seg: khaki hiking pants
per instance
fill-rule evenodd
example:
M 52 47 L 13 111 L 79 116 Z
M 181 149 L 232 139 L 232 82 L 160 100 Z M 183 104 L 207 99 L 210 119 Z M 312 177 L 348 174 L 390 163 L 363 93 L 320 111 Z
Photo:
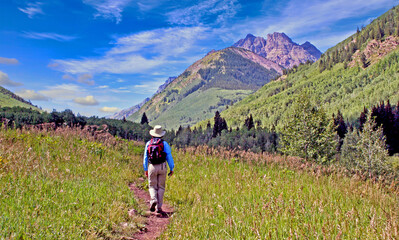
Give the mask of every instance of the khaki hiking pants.
M 167 171 L 167 167 L 166 162 L 163 163 L 154 165 L 149 163 L 148 170 L 149 190 L 151 199 L 150 204 L 151 205 L 155 202 L 157 205 L 157 210 L 161 209 L 162 208 L 164 192 L 165 192 L 165 186 Z

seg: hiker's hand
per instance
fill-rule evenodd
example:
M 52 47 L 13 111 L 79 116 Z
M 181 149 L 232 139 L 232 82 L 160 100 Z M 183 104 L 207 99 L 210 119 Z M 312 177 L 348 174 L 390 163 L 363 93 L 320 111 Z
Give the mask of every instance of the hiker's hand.
M 174 172 L 172 171 L 170 171 L 168 175 L 168 176 L 172 176 Z
M 145 171 L 145 174 L 148 179 L 148 171 Z

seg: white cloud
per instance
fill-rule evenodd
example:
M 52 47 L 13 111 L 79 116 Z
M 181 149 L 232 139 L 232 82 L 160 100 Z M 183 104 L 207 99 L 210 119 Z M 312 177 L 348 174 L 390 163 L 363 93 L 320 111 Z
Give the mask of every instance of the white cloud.
M 40 93 L 50 98 L 58 100 L 70 100 L 77 97 L 82 95 L 85 91 L 78 86 L 79 85 L 71 84 L 60 84 L 62 85 L 48 86 L 46 90 L 37 91 Z
M 54 33 L 46 32 L 25 32 L 21 35 L 24 36 L 26 38 L 36 39 L 41 40 L 48 39 L 62 42 L 71 41 L 77 38 L 76 36 L 71 36 Z
M 14 65 L 19 64 L 19 61 L 18 60 L 14 58 L 10 58 L 0 57 L 0 64 Z
M 122 13 L 125 7 L 127 7 L 131 1 L 132 0 L 83 0 L 83 4 L 84 3 L 91 6 L 96 9 L 97 12 L 95 13 L 94 17 L 102 17 L 106 19 L 110 19 L 114 20 L 117 24 L 121 22 L 122 18 Z
M 90 96 L 82 97 L 78 97 L 72 100 L 76 103 L 82 105 L 90 106 L 97 105 L 99 104 L 97 100 L 93 97 L 95 96 L 88 95 Z
M 103 107 L 99 109 L 101 112 L 109 113 L 113 113 L 121 111 L 122 110 L 116 107 Z
M 208 0 L 197 3 L 199 4 L 184 8 L 175 10 L 167 13 L 168 20 L 171 24 L 186 25 L 200 25 L 209 18 L 215 17 L 214 23 L 223 23 L 227 20 L 235 16 L 240 5 L 238 4 L 236 0 Z
M 110 87 L 107 85 L 102 85 L 97 87 L 100 89 L 106 89 Z
M 33 100 L 44 101 L 48 101 L 48 98 L 45 96 L 41 94 L 34 91 L 35 90 L 30 90 L 24 89 L 26 90 L 17 91 L 16 94 L 25 99 Z
M 35 15 L 40 14 L 44 14 L 42 10 L 41 5 L 44 3 L 38 2 L 34 3 L 28 3 L 26 7 L 24 8 L 17 8 L 21 11 L 27 14 L 29 18 L 33 18 Z
M 7 74 L 1 71 L 0 72 L 0 85 L 3 86 L 16 87 L 24 85 L 21 83 L 15 82 L 11 80 Z
M 328 0 L 324 1 L 314 0 L 307 0 L 303 1 L 292 0 L 288 4 L 281 12 L 281 14 L 275 17 L 264 17 L 264 16 L 249 20 L 235 26 L 233 31 L 238 31 L 241 35 L 244 34 L 242 29 L 245 29 L 245 33 L 252 33 L 259 36 L 265 36 L 269 33 L 276 32 L 283 32 L 292 37 L 299 35 L 307 35 L 315 31 L 333 31 L 330 27 L 341 20 L 364 14 L 377 9 L 382 8 L 387 5 L 392 4 L 396 5 L 394 0 L 371 0 L 367 1 L 359 0 L 354 0 L 350 1 L 344 0 Z M 356 27 L 352 30 L 356 32 Z
M 95 58 L 91 58 L 63 60 L 54 60 L 50 65 L 56 69 L 70 74 L 93 73 L 113 73 L 117 74 L 128 73 L 143 73 L 149 70 L 162 65 L 167 64 L 171 65 L 183 62 L 191 63 L 191 59 L 185 59 L 184 54 L 191 54 L 198 52 L 197 41 L 206 37 L 206 32 L 210 29 L 202 27 L 177 27 L 173 28 L 157 29 L 150 31 L 146 31 L 130 35 L 116 39 L 114 46 L 103 57 Z M 148 55 L 143 57 L 142 53 Z

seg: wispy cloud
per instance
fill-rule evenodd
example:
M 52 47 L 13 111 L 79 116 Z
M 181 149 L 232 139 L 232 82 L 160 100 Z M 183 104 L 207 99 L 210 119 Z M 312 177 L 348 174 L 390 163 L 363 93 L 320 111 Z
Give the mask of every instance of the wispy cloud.
M 175 10 L 167 13 L 166 15 L 168 19 L 169 23 L 173 24 L 182 25 L 200 25 L 206 22 L 218 23 L 222 23 L 236 15 L 237 11 L 240 7 L 240 5 L 237 0 L 206 0 L 192 6 Z
M 40 2 L 35 2 L 37 3 L 28 3 L 26 7 L 22 8 L 17 8 L 21 11 L 28 15 L 29 18 L 33 18 L 35 15 L 40 14 L 44 14 L 41 6 L 44 4 Z
M 93 75 L 92 74 L 84 73 L 86 74 L 82 74 L 77 77 L 74 77 L 68 74 L 63 75 L 62 78 L 66 80 L 74 81 L 85 84 L 90 85 L 94 85 L 95 81 L 91 79 L 93 79 Z
M 113 113 L 121 111 L 121 109 L 116 107 L 103 107 L 99 109 L 101 112 L 108 113 Z
M 19 61 L 18 60 L 14 58 L 10 58 L 0 57 L 0 64 L 14 65 L 19 64 Z
M 71 74 L 94 73 L 113 73 L 117 74 L 126 73 L 142 73 L 159 66 L 167 64 L 171 65 L 192 60 L 192 55 L 198 53 L 199 49 L 196 45 L 199 40 L 206 37 L 207 28 L 201 27 L 177 27 L 173 28 L 157 29 L 150 31 L 146 31 L 130 35 L 123 37 L 117 38 L 113 44 L 114 45 L 104 56 L 97 58 L 93 58 L 58 60 L 54 60 L 49 65 L 56 69 Z
M 25 89 L 23 90 L 17 91 L 16 94 L 25 99 L 41 101 L 47 101 L 49 100 L 48 97 L 45 96 L 41 94 L 34 91 L 35 90 L 29 90 Z
M 77 85 L 73 84 L 62 84 L 58 85 L 45 87 L 47 88 L 44 90 L 38 91 L 39 93 L 44 95 L 52 99 L 59 100 L 69 100 L 73 99 L 82 95 L 85 91 Z
M 114 20 L 117 24 L 121 22 L 122 20 L 122 13 L 125 7 L 127 7 L 132 0 L 83 0 L 83 4 L 84 3 L 93 7 L 97 11 L 94 15 L 94 17 L 102 17 L 106 19 L 109 19 Z
M 81 105 L 90 106 L 98 105 L 100 103 L 93 97 L 95 96 L 88 95 L 90 96 L 82 97 L 78 97 L 72 100 L 76 103 Z
M 22 36 L 26 38 L 37 39 L 41 40 L 46 39 L 54 40 L 62 42 L 71 41 L 78 38 L 75 36 L 71 36 L 54 33 L 46 32 L 23 32 Z
M 0 85 L 3 86 L 16 87 L 24 85 L 21 83 L 16 82 L 11 80 L 7 74 L 1 71 L 0 72 Z

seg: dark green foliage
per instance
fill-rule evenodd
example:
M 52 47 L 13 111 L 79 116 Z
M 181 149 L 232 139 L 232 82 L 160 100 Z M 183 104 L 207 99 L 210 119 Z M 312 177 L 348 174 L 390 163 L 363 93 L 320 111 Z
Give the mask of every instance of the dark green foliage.
M 212 137 L 215 137 L 221 134 L 223 130 L 227 130 L 227 124 L 225 120 L 226 119 L 221 118 L 220 115 L 219 111 L 216 111 L 214 118 L 214 124 Z
M 398 106 L 395 108 L 392 107 L 389 101 L 386 103 L 382 102 L 378 105 L 371 108 L 371 114 L 376 124 L 376 128 L 381 126 L 383 133 L 386 138 L 387 149 L 388 149 L 390 155 L 392 155 L 399 152 L 399 113 Z M 360 125 L 359 129 L 362 131 L 365 123 L 367 119 L 367 115 L 369 111 L 365 107 L 359 118 L 359 125 Z
M 254 123 L 253 118 L 251 113 L 250 115 L 246 120 L 245 118 L 245 122 L 244 124 L 247 128 L 249 130 L 253 128 L 254 128 Z
M 240 129 L 238 128 L 234 130 L 232 129 L 229 130 L 225 129 L 219 134 L 213 138 L 213 128 L 210 126 L 204 129 L 200 128 L 199 129 L 181 128 L 177 131 L 174 139 L 168 139 L 171 143 L 179 148 L 182 148 L 192 146 L 200 146 L 205 145 L 216 148 L 223 147 L 232 150 L 243 150 L 255 152 L 276 152 L 278 144 L 278 137 L 276 133 L 260 128 L 248 130 L 245 128 Z
M 148 124 L 149 122 L 145 112 L 144 112 L 142 116 L 140 124 Z

